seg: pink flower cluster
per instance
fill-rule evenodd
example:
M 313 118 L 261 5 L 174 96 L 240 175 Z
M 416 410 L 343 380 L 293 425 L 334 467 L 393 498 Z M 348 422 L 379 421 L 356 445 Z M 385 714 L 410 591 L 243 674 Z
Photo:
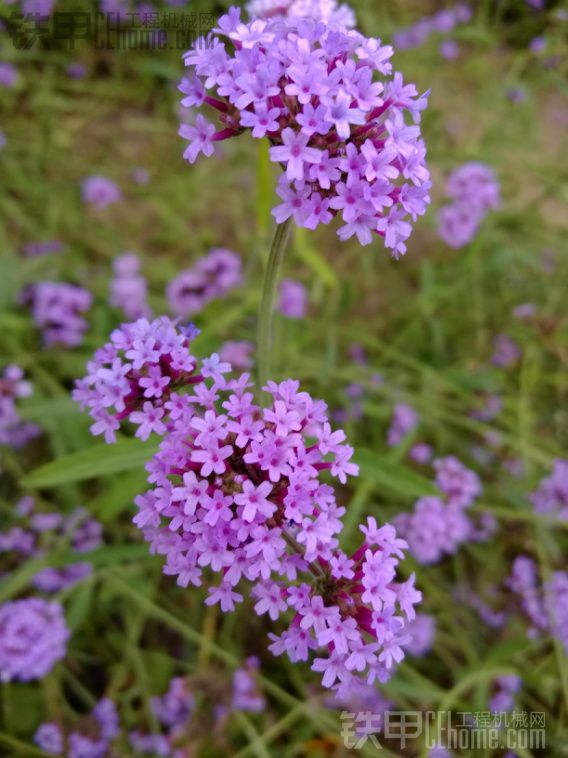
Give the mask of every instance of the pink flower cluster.
M 189 351 L 191 341 L 199 332 L 191 325 L 185 328 L 176 328 L 168 318 L 164 317 L 151 322 L 143 318 L 131 324 L 125 324 L 111 334 L 110 342 L 98 350 L 87 367 L 88 373 L 85 378 L 76 382 L 73 398 L 88 410 L 95 423 L 90 427 L 93 435 L 104 435 L 106 443 L 114 442 L 121 422 L 127 420 L 137 425 L 136 436 L 145 441 L 152 432 L 163 434 L 166 430 L 166 417 L 179 418 L 185 413 L 185 402 L 174 391 L 187 385 L 201 383 L 204 376 L 220 376 L 231 368 L 228 364 L 222 364 L 216 354 L 202 362 L 202 375 L 196 374 L 197 361 Z
M 199 113 L 192 124 L 182 124 L 179 134 L 190 142 L 183 155 L 192 164 L 201 153 L 211 157 L 217 142 L 251 130 L 253 138 L 269 138 L 271 159 L 285 170 L 276 190 L 283 201 L 272 210 L 278 224 L 292 217 L 297 224 L 313 230 L 339 214 L 344 222 L 337 232 L 342 241 L 356 235 L 361 244 L 371 244 L 374 232 L 380 236 L 396 258 L 405 252 L 413 221 L 425 212 L 429 200 L 430 178 L 425 162 L 426 149 L 419 129 L 420 112 L 427 106 L 427 95 L 419 96 L 414 84 L 404 84 L 401 73 L 392 73 L 392 48 L 352 30 L 336 30 L 311 20 L 259 20 L 244 24 L 236 7 L 218 21 L 217 33 L 200 41 L 184 57 L 191 74 L 181 82 L 182 105 L 189 108 L 208 106 L 218 114 L 219 127 Z
M 114 307 L 120 309 L 129 320 L 150 316 L 150 310 L 147 303 L 147 292 L 148 288 L 146 279 L 140 274 L 140 261 L 134 253 L 124 253 L 113 260 L 114 277 L 111 283 L 109 303 Z
M 233 289 L 239 286 L 242 282 L 241 261 L 240 257 L 232 251 L 224 248 L 214 248 L 205 256 L 199 259 L 193 267 L 184 271 L 169 283 L 167 290 L 167 298 L 171 311 L 178 316 L 186 317 L 201 311 L 211 300 L 224 297 Z
M 154 431 L 164 436 L 158 452 L 147 465 L 151 489 L 136 499 L 139 511 L 134 520 L 155 552 L 166 556 L 165 573 L 176 576 L 179 586 L 201 585 L 205 572 L 221 575 L 219 583 L 209 589 L 206 604 L 220 604 L 222 611 L 230 611 L 244 599 L 239 584 L 251 581 L 256 613 L 275 620 L 284 614 L 293 614 L 287 630 L 279 637 L 272 635 L 271 649 L 276 655 L 286 651 L 292 661 L 307 660 L 312 650 L 320 650 L 311 667 L 323 675 L 323 684 L 345 694 L 365 681 L 384 680 L 402 657 L 406 622 L 414 617 L 413 605 L 422 597 L 414 588 L 414 576 L 402 584 L 396 579 L 396 570 L 406 544 L 389 524 L 379 528 L 372 517 L 362 528 L 364 544 L 350 557 L 337 547 L 344 509 L 336 503 L 334 488 L 321 479 L 324 472 L 343 483 L 358 471 L 342 430 L 331 430 L 324 402 L 313 399 L 291 379 L 278 384 L 270 381 L 264 389 L 271 399 L 264 408 L 255 404 L 247 373 L 235 380 L 224 377 L 230 367 L 213 359 L 203 360 L 200 375 L 192 373 L 196 363 L 189 351 L 189 340 L 164 318 L 150 324 L 143 320 L 117 330 L 90 366 L 90 376 L 79 386 L 75 397 L 99 413 L 109 390 L 119 381 L 122 416 L 140 424 L 143 416 L 151 420 L 139 427 L 139 437 Z M 167 378 L 167 400 L 158 397 L 158 406 L 143 398 L 150 368 L 161 367 L 151 375 L 158 380 Z M 119 350 L 133 363 L 123 364 Z
M 5 368 L 0 377 L 0 445 L 8 445 L 16 449 L 21 447 L 41 433 L 38 425 L 22 421 L 16 405 L 17 399 L 28 397 L 32 394 L 32 385 L 24 379 L 24 372 L 19 366 L 10 365 Z
M 447 194 L 453 201 L 440 209 L 438 219 L 439 223 L 438 232 L 442 239 L 451 247 L 458 248 L 465 246 L 474 238 L 481 223 L 488 211 L 497 209 L 500 205 L 500 189 L 498 181 L 492 169 L 482 163 L 476 162 L 470 162 L 464 164 L 453 172 L 448 179 L 447 188 Z
M 33 320 L 36 325 L 42 332 L 43 342 L 46 347 L 58 345 L 69 347 L 75 347 L 81 344 L 88 327 L 88 322 L 80 315 L 90 309 L 92 302 L 92 296 L 89 291 L 81 287 L 62 282 L 55 282 L 43 281 L 25 289 L 22 294 L 22 301 L 30 304 Z
M 394 523 L 397 529 L 407 541 L 411 552 L 420 563 L 431 564 L 438 562 L 446 555 L 452 555 L 464 542 L 486 540 L 495 530 L 496 524 L 489 514 L 483 514 L 477 527 L 466 512 L 481 491 L 481 485 L 476 474 L 452 456 L 433 461 L 436 472 L 436 484 L 445 497 L 429 496 L 422 497 L 416 502 L 412 513 L 402 513 L 396 516 Z

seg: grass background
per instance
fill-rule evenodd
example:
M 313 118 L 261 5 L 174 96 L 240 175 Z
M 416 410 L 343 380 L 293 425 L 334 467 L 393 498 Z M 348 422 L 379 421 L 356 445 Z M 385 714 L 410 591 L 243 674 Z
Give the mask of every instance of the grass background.
M 522 709 L 546 712 L 549 755 L 567 755 L 568 664 L 557 644 L 527 639 L 524 621 L 512 615 L 503 631 L 488 630 L 473 611 L 453 598 L 455 586 L 463 583 L 484 597 L 496 586 L 500 607 L 511 601 L 501 591 L 513 558 L 522 552 L 536 556 L 545 572 L 566 566 L 567 529 L 535 515 L 526 497 L 557 457 L 565 456 L 568 439 L 566 286 L 568 273 L 566 129 L 568 110 L 566 75 L 566 25 L 549 12 L 535 15 L 521 1 L 476 3 L 474 20 L 454 33 L 462 54 L 454 64 L 440 58 L 437 38 L 420 48 L 395 54 L 395 68 L 432 96 L 422 124 L 434 181 L 433 208 L 418 222 L 404 260 L 393 262 L 378 243 L 369 248 L 338 241 L 333 228 L 296 231 L 285 264 L 285 275 L 302 281 L 309 290 L 309 318 L 300 322 L 277 319 L 276 374 L 295 377 L 335 410 L 348 406 L 347 386 L 356 381 L 366 387 L 363 416 L 344 427 L 361 463 L 361 477 L 340 497 L 348 506 L 343 547 L 357 544 L 357 523 L 368 514 L 384 522 L 431 490 L 430 475 L 406 458 L 411 442 L 389 451 L 384 440 L 394 402 L 406 401 L 419 411 L 421 419 L 415 438 L 431 443 L 438 455 L 455 454 L 480 474 L 485 491 L 475 510 L 494 513 L 501 529 L 489 543 L 467 545 L 455 556 L 430 569 L 413 565 L 425 597 L 422 610 L 437 617 L 438 631 L 433 650 L 424 660 L 407 659 L 384 692 L 399 708 L 484 710 L 496 675 L 515 672 L 523 676 Z M 85 43 L 72 52 L 60 45 L 17 52 L 4 32 L 0 55 L 20 68 L 17 88 L 0 90 L 0 120 L 8 142 L 0 157 L 0 360 L 23 366 L 34 384 L 34 397 L 21 406 L 23 417 L 41 424 L 46 434 L 22 452 L 2 451 L 1 519 L 8 521 L 16 499 L 27 492 L 50 510 L 69 510 L 80 503 L 105 524 L 105 545 L 90 557 L 95 566 L 93 577 L 60 593 L 73 634 L 67 659 L 38 685 L 1 685 L 1 740 L 8 755 L 35 756 L 30 737 L 40 721 L 80 712 L 106 691 L 115 698 L 132 723 L 153 725 L 147 698 L 164 690 L 173 673 L 191 674 L 207 714 L 233 669 L 253 652 L 262 658 L 262 687 L 270 705 L 262 716 L 235 714 L 224 735 L 213 739 L 205 716 L 196 727 L 195 745 L 199 755 L 341 755 L 338 714 L 326 708 L 309 669 L 272 658 L 264 643 L 270 625 L 244 609 L 223 618 L 203 605 L 203 592 L 179 589 L 160 572 L 161 560 L 149 556 L 131 522 L 133 496 L 144 489 L 144 465 L 150 447 L 127 439 L 110 449 L 89 437 L 87 420 L 69 401 L 70 384 L 121 317 L 106 304 L 113 257 L 128 249 L 140 254 L 154 312 L 165 311 L 165 283 L 213 246 L 227 246 L 242 255 L 246 282 L 225 301 L 212 303 L 194 320 L 203 331 L 197 347 L 203 356 L 228 339 L 253 339 L 260 280 L 271 233 L 270 213 L 276 176 L 264 145 L 244 137 L 224 145 L 219 155 L 190 167 L 181 159 L 176 84 L 183 71 L 179 51 L 98 51 Z M 444 176 L 466 160 L 481 160 L 495 169 L 502 186 L 503 208 L 486 218 L 474 243 L 459 251 L 449 250 L 436 235 L 436 210 L 444 201 Z M 96 296 L 84 345 L 74 350 L 43 350 L 28 312 L 17 303 L 21 287 L 46 278 L 87 285 Z M 354 5 L 362 32 L 384 38 L 442 3 L 360 1 Z M 84 207 L 79 182 L 95 172 L 116 180 L 124 192 L 124 202 L 98 214 Z M 522 346 L 521 362 L 508 371 L 490 366 L 493 338 L 504 331 Z M 39 564 L 31 560 L 0 580 L 0 601 L 24 594 Z M 503 412 L 490 424 L 469 417 L 488 392 L 503 396 Z M 24 243 L 55 238 L 64 241 L 64 253 L 40 258 L 22 257 Z M 512 307 L 528 300 L 538 306 L 538 316 L 528 325 L 512 318 Z M 78 58 L 89 68 L 86 80 L 69 79 L 64 66 Z M 526 49 L 529 39 L 543 32 L 547 35 L 548 49 L 538 56 Z M 63 545 L 41 564 L 71 563 L 74 555 Z M 369 365 L 355 365 L 349 357 L 352 344 L 364 345 Z M 151 174 L 148 186 L 136 185 L 131 172 L 141 165 Z M 523 463 L 523 477 L 514 479 L 504 463 L 514 457 Z M 506 91 L 521 86 L 527 101 L 512 104 Z M 203 1 L 191 4 L 192 11 L 219 9 Z M 553 269 L 542 264 L 546 249 L 554 251 Z M 378 371 L 385 379 L 377 388 L 372 378 Z M 488 448 L 488 435 L 499 436 L 498 444 Z

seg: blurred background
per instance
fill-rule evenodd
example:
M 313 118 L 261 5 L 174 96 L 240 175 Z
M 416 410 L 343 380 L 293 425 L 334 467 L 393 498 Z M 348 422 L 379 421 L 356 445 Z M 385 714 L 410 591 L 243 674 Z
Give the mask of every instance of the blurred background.
M 214 25 L 229 3 L 120 4 L 136 37 L 93 27 L 94 12 L 115 13 L 114 5 L 66 1 L 8 3 L 0 3 L 0 298 L 0 467 L 0 602 L 38 595 L 61 601 L 71 635 L 65 659 L 39 682 L 1 684 L 0 754 L 12 756 L 63 754 L 38 747 L 37 729 L 47 722 L 93 739 L 104 720 L 93 715 L 96 704 L 109 697 L 119 710 L 120 732 L 101 752 L 68 755 L 347 755 L 338 708 L 327 703 L 309 667 L 271 656 L 265 643 L 272 623 L 242 607 L 233 615 L 203 605 L 204 590 L 177 588 L 131 524 L 134 496 L 145 490 L 147 446 L 125 439 L 119 460 L 89 433 L 90 421 L 70 399 L 73 381 L 84 375 L 86 363 L 119 324 L 144 314 L 186 316 L 202 331 L 195 348 L 202 357 L 216 351 L 242 369 L 255 371 L 255 326 L 262 273 L 270 244 L 277 169 L 269 160 L 267 146 L 246 136 L 222 144 L 214 157 L 189 165 L 182 157 L 180 92 L 185 39 Z M 516 557 L 529 556 L 544 579 L 566 568 L 568 476 L 556 463 L 568 457 L 567 177 L 566 140 L 568 121 L 567 46 L 568 6 L 553 0 L 478 0 L 459 15 L 451 3 L 404 0 L 353 0 L 358 30 L 394 46 L 394 68 L 431 98 L 420 123 L 433 183 L 431 206 L 416 224 L 403 259 L 393 260 L 380 240 L 367 247 L 337 239 L 335 224 L 315 230 L 295 229 L 285 261 L 276 322 L 275 378 L 296 377 L 314 396 L 324 398 L 355 451 L 362 473 L 339 497 L 348 506 L 342 542 L 346 550 L 358 545 L 358 523 L 369 514 L 382 523 L 412 511 L 418 498 L 432 494 L 435 459 L 454 455 L 479 477 L 483 490 L 469 511 L 478 532 L 432 562 L 413 551 L 406 563 L 424 594 L 425 642 L 365 708 L 487 712 L 492 697 L 504 692 L 504 711 L 546 713 L 548 746 L 543 750 L 520 746 L 509 755 L 567 755 L 568 666 L 566 637 L 548 628 L 537 632 L 508 582 Z M 452 216 L 451 176 L 470 161 L 488 168 L 493 200 L 472 226 Z M 191 280 L 218 247 L 229 251 L 223 282 L 187 301 Z M 173 49 L 142 49 L 140 31 L 165 28 Z M 420 738 L 405 746 L 386 740 L 382 755 L 428 755 Z M 534 495 L 552 475 L 553 507 L 537 507 Z M 518 677 L 507 702 L 504 677 Z M 362 752 L 379 754 L 368 740 Z M 568 611 L 568 591 L 558 605 Z M 479 755 L 505 755 L 502 748 Z

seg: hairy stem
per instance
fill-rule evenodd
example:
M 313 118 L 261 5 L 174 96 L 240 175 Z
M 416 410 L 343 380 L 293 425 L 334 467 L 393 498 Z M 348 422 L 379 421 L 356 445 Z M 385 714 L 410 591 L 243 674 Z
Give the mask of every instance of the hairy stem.
M 261 299 L 258 315 L 257 336 L 258 366 L 259 386 L 263 387 L 271 376 L 272 360 L 273 334 L 272 326 L 274 305 L 281 266 L 291 231 L 292 219 L 288 219 L 282 223 L 276 226 L 266 268 L 264 275 Z

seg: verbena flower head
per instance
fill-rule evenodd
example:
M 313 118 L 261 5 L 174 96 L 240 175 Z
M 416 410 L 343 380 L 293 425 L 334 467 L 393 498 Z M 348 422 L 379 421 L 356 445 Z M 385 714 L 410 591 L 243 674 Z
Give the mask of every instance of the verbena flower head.
M 491 358 L 493 365 L 502 368 L 508 368 L 517 363 L 521 356 L 521 350 L 518 344 L 506 334 L 500 334 L 495 337 L 493 344 L 493 354 Z
M 411 552 L 420 563 L 427 564 L 437 563 L 444 557 L 455 553 L 464 542 L 471 541 L 485 541 L 495 532 L 497 525 L 491 514 L 482 514 L 476 524 L 465 512 L 482 491 L 481 484 L 476 474 L 465 466 L 454 456 L 434 460 L 433 465 L 436 471 L 435 483 L 445 497 L 427 496 L 417 499 L 412 512 L 398 514 L 394 521 L 396 527 L 407 542 Z
M 114 277 L 112 281 L 109 301 L 112 306 L 122 310 L 128 320 L 133 320 L 151 315 L 147 300 L 147 292 L 148 288 L 146 279 L 140 274 L 140 261 L 134 253 L 124 253 L 116 258 L 113 263 Z
M 396 567 L 406 543 L 397 539 L 391 526 L 378 527 L 372 518 L 362 530 L 366 539 L 353 556 L 348 556 L 337 547 L 344 509 L 336 503 L 334 489 L 322 480 L 323 471 L 343 482 L 358 469 L 350 460 L 353 452 L 341 430 L 331 431 L 324 402 L 313 400 L 295 381 L 271 382 L 263 389 L 272 397 L 265 409 L 254 404 L 247 374 L 237 380 L 211 379 L 195 392 L 184 413 L 173 421 L 156 455 L 147 467 L 153 488 L 136 499 L 139 511 L 134 520 L 155 552 L 166 555 L 165 573 L 176 576 L 179 585 L 201 585 L 205 572 L 221 575 L 218 585 L 210 588 L 206 604 L 218 604 L 227 612 L 244 600 L 238 585 L 244 580 L 254 583 L 255 613 L 275 619 L 292 611 L 292 620 L 281 638 L 271 635 L 274 654 L 287 653 L 292 661 L 307 660 L 312 649 L 327 648 L 329 655 L 316 658 L 311 668 L 323 674 L 323 685 L 347 691 L 358 687 L 364 680 L 384 679 L 401 658 L 406 618 L 413 618 L 413 604 L 420 599 L 412 578 L 402 585 L 396 581 Z
M 81 189 L 83 199 L 86 204 L 91 205 L 98 210 L 102 210 L 111 205 L 122 201 L 122 192 L 116 183 L 106 177 L 97 175 L 89 177 L 82 182 Z
M 410 406 L 403 403 L 397 403 L 394 408 L 393 415 L 390 426 L 387 433 L 387 443 L 389 447 L 395 447 L 412 431 L 416 428 L 419 422 L 419 414 Z
M 417 613 L 415 619 L 408 624 L 406 629 L 409 639 L 404 645 L 404 649 L 411 655 L 416 657 L 420 657 L 427 654 L 432 647 L 436 632 L 436 620 L 434 616 L 423 613 Z
M 224 297 L 233 289 L 239 286 L 242 281 L 241 260 L 238 254 L 225 248 L 214 248 L 205 256 L 199 259 L 193 267 L 184 271 L 169 283 L 166 294 L 171 311 L 176 315 L 184 317 L 200 312 L 211 300 Z
M 192 123 L 182 124 L 179 134 L 190 142 L 183 155 L 191 164 L 201 155 L 212 156 L 217 142 L 250 131 L 255 138 L 269 138 L 271 160 L 284 168 L 277 190 L 282 202 L 271 211 L 279 224 L 292 217 L 298 225 L 313 229 L 339 215 L 344 223 L 337 232 L 342 241 L 356 235 L 362 245 L 372 243 L 374 233 L 381 235 L 396 258 L 404 253 L 416 217 L 423 214 L 429 201 L 430 176 L 425 164 L 425 148 L 418 125 L 421 111 L 427 106 L 427 95 L 419 96 L 413 83 L 405 85 L 401 73 L 391 71 L 392 48 L 352 30 L 337 30 L 311 20 L 255 20 L 247 24 L 240 21 L 239 10 L 234 8 L 219 20 L 217 31 L 205 40 L 201 39 L 184 57 L 191 74 L 181 82 L 182 105 L 192 109 L 206 107 L 218 116 L 218 126 L 199 112 Z
M 21 447 L 41 433 L 40 428 L 35 424 L 23 422 L 19 415 L 16 403 L 19 398 L 29 397 L 32 393 L 32 385 L 24 379 L 24 372 L 19 366 L 10 365 L 5 368 L 0 377 L 0 445 L 8 445 L 17 449 Z
M 46 347 L 58 345 L 69 347 L 74 347 L 81 344 L 89 323 L 80 315 L 90 309 L 92 302 L 92 296 L 90 292 L 83 288 L 63 282 L 52 282 L 44 281 L 26 289 L 23 294 L 23 299 L 30 303 L 34 323 L 42 332 L 43 342 Z
M 529 636 L 533 638 L 539 636 L 544 632 L 548 632 L 560 642 L 568 655 L 568 573 L 564 571 L 554 571 L 546 582 L 541 583 L 536 563 L 530 558 L 526 556 L 518 556 L 513 563 L 511 575 L 506 583 L 512 592 L 519 596 L 522 609 L 530 621 Z
M 305 286 L 300 282 L 289 279 L 284 279 L 280 282 L 279 289 L 280 296 L 278 306 L 281 313 L 288 318 L 295 319 L 301 319 L 305 317 L 307 309 L 307 294 Z
M 15 680 L 28 681 L 40 678 L 49 672 L 57 661 L 64 657 L 70 633 L 65 623 L 62 606 L 58 603 L 46 601 L 37 597 L 5 603 L 0 606 L 0 681 L 7 682 Z
M 347 4 L 338 5 L 337 0 L 251 0 L 245 7 L 251 17 L 267 19 L 278 17 L 284 17 L 290 19 L 310 18 L 325 23 L 328 27 L 343 28 L 353 28 L 356 24 L 355 14 Z
M 537 513 L 549 516 L 553 516 L 562 520 L 568 520 L 568 460 L 559 460 L 555 461 L 551 475 L 543 479 L 536 491 L 531 494 L 530 499 Z
M 12 64 L 7 62 L 0 62 L 0 86 L 7 88 L 14 88 L 18 80 L 18 71 L 16 67 Z
M 450 174 L 447 184 L 446 191 L 452 202 L 440 209 L 438 217 L 439 225 L 438 231 L 443 240 L 451 247 L 458 248 L 465 246 L 475 237 L 480 224 L 488 211 L 498 209 L 501 203 L 500 198 L 500 186 L 494 171 L 485 164 L 477 162 L 469 162 L 464 164 Z
M 228 341 L 223 344 L 219 350 L 219 354 L 221 361 L 229 363 L 235 370 L 240 371 L 250 370 L 254 364 L 255 344 L 247 340 L 241 340 L 239 341 Z
M 463 508 L 469 507 L 482 491 L 481 483 L 476 473 L 469 469 L 454 456 L 449 456 L 434 460 L 433 465 L 436 472 L 436 484 L 445 495 L 448 503 Z
M 94 358 L 87 366 L 87 376 L 77 382 L 73 397 L 83 408 L 87 407 L 95 423 L 90 427 L 94 435 L 104 435 L 106 442 L 114 442 L 121 422 L 128 421 L 137 426 L 136 436 L 145 441 L 152 432 L 164 434 L 168 418 L 185 418 L 191 408 L 190 402 L 174 393 L 176 389 L 201 382 L 204 374 L 217 376 L 220 382 L 230 366 L 221 362 L 215 354 L 202 362 L 202 374 L 197 373 L 197 360 L 190 352 L 191 341 L 198 332 L 193 326 L 179 327 L 165 316 L 152 321 L 142 318 L 131 324 L 124 324 L 111 334 L 110 342 L 96 352 Z

